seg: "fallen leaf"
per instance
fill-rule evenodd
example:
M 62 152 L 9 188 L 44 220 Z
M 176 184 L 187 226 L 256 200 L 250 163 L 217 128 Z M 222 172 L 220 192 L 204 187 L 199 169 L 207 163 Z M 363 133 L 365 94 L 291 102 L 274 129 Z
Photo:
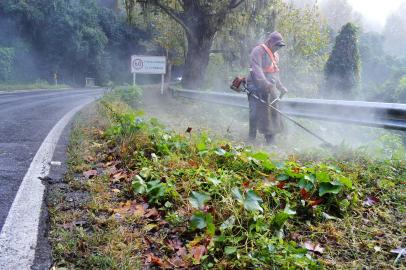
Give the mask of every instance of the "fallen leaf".
M 181 247 L 176 253 L 177 255 L 181 257 L 185 257 L 187 255 L 187 251 L 185 247 Z
M 322 212 L 322 216 L 327 220 L 341 220 L 339 218 L 332 216 L 324 212 Z
M 118 189 L 112 189 L 111 191 L 114 193 L 120 193 L 120 190 Z
M 307 190 L 303 188 L 300 190 L 300 194 L 302 198 L 303 199 L 305 200 L 309 198 L 311 194 L 307 191 L 305 191 Z
M 380 202 L 379 198 L 378 198 L 374 196 L 367 196 L 367 198 L 363 201 L 362 205 L 365 207 L 369 207 L 374 205 L 379 202 Z
M 286 182 L 279 182 L 276 186 L 281 189 L 285 189 L 284 188 L 286 184 Z
M 193 257 L 194 258 L 196 263 L 200 263 L 201 257 L 205 254 L 206 250 L 206 247 L 202 245 L 198 245 L 200 246 L 195 246 L 191 248 L 191 253 Z
M 152 253 L 150 253 L 146 255 L 145 265 L 146 264 L 151 264 L 157 266 L 158 266 L 163 269 L 171 269 L 172 267 L 168 262 L 163 260 L 156 256 Z
M 296 167 L 292 169 L 292 172 L 296 173 L 294 174 L 299 174 L 300 172 L 300 168 Z
M 323 254 L 324 250 L 324 248 L 318 243 L 314 243 L 310 241 L 306 241 L 303 246 L 305 248 L 310 251 L 311 251 L 315 253 Z
M 144 217 L 149 218 L 154 217 L 158 217 L 159 215 L 159 213 L 155 207 L 153 208 L 151 208 L 147 210 L 144 216 Z
M 83 175 L 88 179 L 90 179 L 97 175 L 97 171 L 95 170 L 90 170 L 83 172 Z
M 317 198 L 319 199 L 313 199 L 309 201 L 309 205 L 313 207 L 314 206 L 320 205 L 323 201 L 323 199 L 321 198 Z
M 169 262 L 173 267 L 180 268 L 186 268 L 188 265 L 187 264 L 182 258 L 178 257 L 174 257 L 169 260 Z
M 115 180 L 119 180 L 123 179 L 127 177 L 126 173 L 122 172 L 124 171 L 120 171 L 118 172 L 117 172 L 111 175 L 111 177 Z
M 174 240 L 169 240 L 168 243 L 170 247 L 174 250 L 179 250 L 182 246 L 182 242 L 178 239 L 172 239 Z
M 244 182 L 243 183 L 243 187 L 248 188 L 249 188 L 250 182 L 251 181 L 246 181 Z
M 125 216 L 135 215 L 140 216 L 144 215 L 145 211 L 145 206 L 142 204 L 137 204 L 136 201 L 128 201 L 124 203 L 121 203 L 119 207 L 114 209 L 113 210 L 114 213 L 117 213 L 121 215 L 127 215 Z
M 91 162 L 95 161 L 97 159 L 95 157 L 91 156 L 87 156 L 85 159 L 86 161 Z

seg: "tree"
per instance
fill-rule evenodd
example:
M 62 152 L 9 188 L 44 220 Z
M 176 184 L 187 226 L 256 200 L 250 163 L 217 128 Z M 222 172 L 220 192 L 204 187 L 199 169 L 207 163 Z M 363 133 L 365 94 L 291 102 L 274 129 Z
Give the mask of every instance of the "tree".
M 354 89 L 357 87 L 360 80 L 360 58 L 358 44 L 358 30 L 356 26 L 351 23 L 348 23 L 343 26 L 339 34 L 336 38 L 334 47 L 325 66 L 325 84 L 322 90 L 324 95 L 333 98 L 339 97 L 342 98 L 347 98 L 354 95 Z
M 150 36 L 136 27 L 130 27 L 127 23 L 125 16 L 115 13 L 110 9 L 101 7 L 97 0 L 55 0 L 51 1 L 47 0 L 23 1 L 5 0 L 0 2 L 0 29 L 7 29 L 7 31 L 0 31 L 0 47 L 10 47 L 15 48 L 15 74 L 35 74 L 31 81 L 38 78 L 52 80 L 54 73 L 58 73 L 60 81 L 73 84 L 84 84 L 84 77 L 95 77 L 98 83 L 104 83 L 109 80 L 128 81 L 128 58 L 133 53 L 143 53 L 144 47 L 139 43 Z M 32 59 L 33 64 L 27 65 L 27 59 Z M 20 77 L 15 81 L 22 81 Z M 10 32 L 18 37 L 11 36 Z M 105 1 L 106 4 L 113 1 Z
M 184 29 L 187 39 L 187 51 L 183 76 L 182 83 L 185 88 L 200 88 L 204 82 L 204 76 L 209 60 L 209 53 L 216 33 L 220 30 L 229 14 L 235 9 L 242 4 L 245 0 L 198 0 L 194 1 L 188 0 L 126 0 L 126 8 L 130 10 L 134 8 L 136 2 L 140 2 L 146 7 L 154 7 L 159 9 L 166 13 L 180 25 Z

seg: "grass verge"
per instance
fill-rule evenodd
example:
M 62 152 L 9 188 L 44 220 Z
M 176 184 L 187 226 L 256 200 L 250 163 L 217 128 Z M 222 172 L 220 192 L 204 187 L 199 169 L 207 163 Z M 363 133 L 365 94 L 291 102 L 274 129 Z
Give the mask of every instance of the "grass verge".
M 405 154 L 398 138 L 386 137 L 375 151 L 385 151 L 385 159 L 372 158 L 368 149 L 354 150 L 342 147 L 335 153 L 318 150 L 282 158 L 223 140 L 214 140 L 204 133 L 197 134 L 189 128 L 183 135 L 167 129 L 155 119 L 148 120 L 128 106 L 128 100 L 136 107 L 140 97 L 137 87 L 129 91 L 113 91 L 76 123 L 69 148 L 69 170 L 64 183 L 51 189 L 49 204 L 51 219 L 51 237 L 55 266 L 79 269 L 328 269 L 395 269 L 405 267 L 405 261 L 401 254 L 405 244 L 405 189 L 406 169 Z

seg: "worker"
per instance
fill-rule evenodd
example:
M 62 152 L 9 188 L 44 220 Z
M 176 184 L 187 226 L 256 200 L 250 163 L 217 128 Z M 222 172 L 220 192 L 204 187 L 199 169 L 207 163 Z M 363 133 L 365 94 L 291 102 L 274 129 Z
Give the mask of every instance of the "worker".
M 288 92 L 279 79 L 279 56 L 277 52 L 280 48 L 284 47 L 285 43 L 282 36 L 279 32 L 273 32 L 268 37 L 264 43 L 256 46 L 252 51 L 250 55 L 250 72 L 247 78 L 247 87 L 251 92 L 267 102 L 269 104 L 280 96 L 282 96 Z M 275 135 L 282 132 L 284 127 L 281 117 L 277 112 L 265 104 L 261 103 L 258 99 L 251 95 L 248 95 L 249 107 L 249 141 L 255 140 L 258 131 L 265 136 L 267 144 L 274 143 Z M 278 102 L 274 102 L 272 106 L 279 108 Z

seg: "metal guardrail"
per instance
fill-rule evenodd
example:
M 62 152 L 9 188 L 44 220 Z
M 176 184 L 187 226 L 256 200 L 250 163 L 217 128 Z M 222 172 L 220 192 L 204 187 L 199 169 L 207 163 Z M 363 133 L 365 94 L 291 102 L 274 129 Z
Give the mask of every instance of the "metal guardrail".
M 406 131 L 406 104 L 383 103 L 358 101 L 331 100 L 296 98 L 286 98 L 281 101 L 281 110 L 291 116 L 336 122 L 347 123 L 365 126 L 376 127 L 397 130 L 402 130 Z M 248 108 L 247 96 L 243 94 L 234 94 L 230 93 L 188 90 L 182 90 L 174 87 L 170 87 L 173 97 L 180 97 L 202 101 L 246 108 Z

